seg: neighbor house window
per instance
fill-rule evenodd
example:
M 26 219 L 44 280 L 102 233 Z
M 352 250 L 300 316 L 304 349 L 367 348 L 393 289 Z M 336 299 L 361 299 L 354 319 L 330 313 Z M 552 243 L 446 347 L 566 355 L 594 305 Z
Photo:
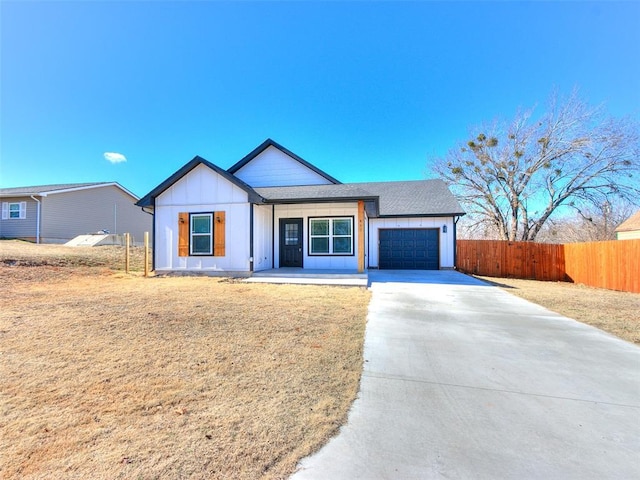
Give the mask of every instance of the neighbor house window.
M 11 219 L 26 219 L 26 202 L 3 202 L 2 207 L 2 220 Z
M 191 214 L 190 219 L 190 255 L 213 255 L 213 228 L 212 230 L 213 217 L 213 213 L 206 213 L 202 214 Z
M 310 236 L 309 249 L 311 255 L 353 255 L 353 217 L 335 217 L 333 218 L 313 218 L 309 219 L 309 232 Z

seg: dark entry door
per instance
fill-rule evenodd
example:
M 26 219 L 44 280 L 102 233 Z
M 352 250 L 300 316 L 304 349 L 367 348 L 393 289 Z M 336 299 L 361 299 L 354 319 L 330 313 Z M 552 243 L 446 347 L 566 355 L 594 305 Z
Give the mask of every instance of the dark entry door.
M 414 269 L 435 270 L 439 269 L 439 229 L 379 229 L 379 269 Z
M 298 218 L 292 219 L 280 219 L 280 267 L 303 267 L 303 219 Z

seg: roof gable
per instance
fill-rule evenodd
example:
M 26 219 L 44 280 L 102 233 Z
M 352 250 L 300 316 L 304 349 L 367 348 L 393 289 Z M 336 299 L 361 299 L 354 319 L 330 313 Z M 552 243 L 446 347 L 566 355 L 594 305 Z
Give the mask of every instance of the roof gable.
M 224 170 L 199 156 L 195 157 L 140 200 L 136 205 L 144 207 L 156 205 L 154 199 L 198 166 L 204 165 L 248 193 L 248 202 L 279 204 L 356 201 L 361 200 L 365 201 L 371 216 L 380 217 L 434 216 L 458 216 L 466 214 L 455 197 L 450 191 L 444 181 L 438 179 L 407 181 L 351 183 L 343 184 L 325 174 L 269 139 L 228 170 Z M 270 149 L 277 149 L 280 155 L 288 155 L 290 161 L 294 161 L 311 172 L 322 177 L 323 183 L 297 185 L 285 184 L 277 185 L 251 186 L 236 174 L 250 163 Z
M 223 169 L 199 156 L 195 157 L 136 203 L 136 205 L 143 207 L 155 206 L 155 198 L 161 194 L 175 183 L 181 179 L 199 165 L 203 165 L 211 169 L 218 174 L 248 193 L 249 202 L 262 202 L 263 199 L 248 185 L 238 178 Z
M 228 172 L 242 179 L 247 183 L 254 187 L 291 186 L 327 184 L 341 184 L 339 181 L 272 140 L 268 139 L 227 170 Z

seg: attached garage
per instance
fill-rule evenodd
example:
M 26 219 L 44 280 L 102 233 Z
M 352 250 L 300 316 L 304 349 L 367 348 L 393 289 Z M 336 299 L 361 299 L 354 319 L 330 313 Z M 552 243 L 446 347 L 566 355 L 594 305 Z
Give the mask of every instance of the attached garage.
M 439 228 L 404 228 L 400 229 L 379 229 L 379 269 L 385 269 L 439 270 L 440 266 L 439 251 Z

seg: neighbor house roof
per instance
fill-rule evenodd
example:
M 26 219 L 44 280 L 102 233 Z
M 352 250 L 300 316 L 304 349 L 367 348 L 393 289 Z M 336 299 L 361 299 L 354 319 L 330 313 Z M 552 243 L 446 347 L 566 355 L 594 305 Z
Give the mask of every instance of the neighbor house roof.
M 615 230 L 617 232 L 631 231 L 640 230 L 640 210 L 634 214 L 618 226 Z
M 88 183 L 79 183 L 57 184 L 22 187 L 0 188 L 0 197 L 37 196 L 44 196 L 94 188 L 99 188 L 109 186 L 115 186 L 119 188 L 129 195 L 138 200 L 139 197 L 126 189 L 116 182 L 92 182 Z
M 421 216 L 464 215 L 463 209 L 442 180 L 436 179 L 430 180 L 354 183 L 334 185 L 319 185 L 286 187 L 262 187 L 253 189 L 269 203 L 296 203 L 316 201 L 365 200 L 378 200 L 378 216 Z
M 249 202 L 260 203 L 264 200 L 251 187 L 241 180 L 227 171 L 210 162 L 199 156 L 195 157 L 154 189 L 137 202 L 136 205 L 142 207 L 155 205 L 155 198 L 199 165 L 204 165 L 217 173 L 249 194 Z
M 266 140 L 238 162 L 228 169 L 229 173 L 234 174 L 269 147 L 272 146 L 276 148 L 324 178 L 334 184 L 340 184 L 341 182 L 300 157 L 276 142 L 269 138 Z

